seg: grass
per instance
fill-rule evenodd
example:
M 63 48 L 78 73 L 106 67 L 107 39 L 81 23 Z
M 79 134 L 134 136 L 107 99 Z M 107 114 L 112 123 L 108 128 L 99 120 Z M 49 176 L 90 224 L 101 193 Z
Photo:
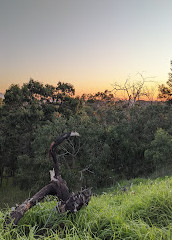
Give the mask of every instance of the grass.
M 19 189 L 19 187 L 13 185 L 12 183 L 13 179 L 11 178 L 7 178 L 9 179 L 3 179 L 2 186 L 0 188 L 0 209 L 2 209 L 15 206 L 15 204 L 19 204 L 20 203 L 29 197 L 29 192 L 27 191 L 23 191 Z
M 102 239 L 107 240 L 114 239 L 118 240 L 122 239 L 131 240 L 141 239 L 150 240 L 168 240 L 172 239 L 172 177 L 165 177 L 167 178 L 154 180 L 138 179 L 132 179 L 133 186 L 128 192 L 122 192 L 118 186 L 104 190 L 104 192 L 97 196 L 93 196 L 89 205 L 74 215 L 59 215 L 55 209 L 56 201 L 46 201 L 37 205 L 28 211 L 18 224 L 17 228 L 12 228 L 9 226 L 4 232 L 3 223 L 6 212 L 0 212 L 0 239 L 49 239 L 66 240 L 64 239 L 77 240 Z M 121 187 L 122 186 L 130 184 L 126 181 L 120 182 Z

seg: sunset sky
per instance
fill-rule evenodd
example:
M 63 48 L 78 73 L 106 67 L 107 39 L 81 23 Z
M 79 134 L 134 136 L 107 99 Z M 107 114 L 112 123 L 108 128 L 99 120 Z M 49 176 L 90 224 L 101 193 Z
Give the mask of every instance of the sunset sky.
M 0 0 L 0 92 L 4 92 L 12 83 L 21 85 L 24 82 L 28 82 L 29 78 L 45 83 L 56 85 L 58 81 L 67 82 L 73 84 L 76 89 L 76 94 L 87 93 L 91 93 L 108 89 L 112 89 L 111 85 L 115 82 L 123 83 L 129 75 L 134 76 L 139 72 L 146 77 L 154 76 L 157 83 L 165 83 L 168 79 L 168 72 L 170 72 L 170 60 L 172 60 L 172 0 Z

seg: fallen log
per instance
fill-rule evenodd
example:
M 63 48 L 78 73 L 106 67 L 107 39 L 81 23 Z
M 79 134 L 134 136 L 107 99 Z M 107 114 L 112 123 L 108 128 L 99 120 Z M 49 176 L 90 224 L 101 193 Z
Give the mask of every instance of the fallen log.
M 55 148 L 66 139 L 73 136 L 78 136 L 80 135 L 76 132 L 70 132 L 64 134 L 58 138 L 53 142 L 52 143 L 49 150 L 49 154 L 50 158 L 52 158 L 54 164 L 54 168 L 50 173 L 51 182 L 47 185 L 45 186 L 39 191 L 31 198 L 24 201 L 22 204 L 15 208 L 15 210 L 11 212 L 9 216 L 6 218 L 5 225 L 12 223 L 14 225 L 16 225 L 20 219 L 24 216 L 25 212 L 27 211 L 37 203 L 44 199 L 45 196 L 50 195 L 54 195 L 58 197 L 59 201 L 57 206 L 60 213 L 71 212 L 69 213 L 74 213 L 78 211 L 84 206 L 88 205 L 89 202 L 91 198 L 91 189 L 85 189 L 79 192 L 70 194 L 66 181 L 62 179 L 62 178 L 59 172 L 59 166 L 57 158 L 55 151 Z

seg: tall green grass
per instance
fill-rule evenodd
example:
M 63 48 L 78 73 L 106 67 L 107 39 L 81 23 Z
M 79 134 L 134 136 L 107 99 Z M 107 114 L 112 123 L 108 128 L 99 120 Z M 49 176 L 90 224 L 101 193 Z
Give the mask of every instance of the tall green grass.
M 7 179 L 3 179 L 2 185 L 0 187 L 0 209 L 2 209 L 15 206 L 15 204 L 19 204 L 26 199 L 29 198 L 30 193 L 28 192 L 30 191 L 23 191 L 19 189 L 19 187 L 13 185 L 13 179 L 11 178 Z
M 132 180 L 133 185 L 128 192 L 121 191 L 118 186 L 107 189 L 101 195 L 93 196 L 89 205 L 74 215 L 60 215 L 56 210 L 56 201 L 46 201 L 37 205 L 28 211 L 18 224 L 17 228 L 12 228 L 9 225 L 5 232 L 3 226 L 4 213 L 1 212 L 0 229 L 0 239 L 60 239 L 82 240 L 95 239 L 99 240 L 122 239 L 130 240 L 142 239 L 149 240 L 172 239 L 172 177 L 167 177 L 163 179 L 150 180 L 142 179 L 136 179 Z M 128 182 L 123 181 L 119 185 L 128 185 Z

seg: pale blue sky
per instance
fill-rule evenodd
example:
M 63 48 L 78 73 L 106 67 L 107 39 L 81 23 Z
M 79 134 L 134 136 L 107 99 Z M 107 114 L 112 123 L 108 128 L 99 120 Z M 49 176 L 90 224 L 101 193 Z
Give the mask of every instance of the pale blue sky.
M 144 76 L 156 76 L 156 80 L 160 82 L 166 82 L 168 79 L 168 73 L 170 70 L 170 61 L 172 58 L 172 33 L 171 29 L 172 21 L 172 0 L 60 0 L 0 0 L 0 92 L 2 92 L 13 83 L 17 83 L 21 84 L 28 81 L 31 77 L 41 82 L 55 85 L 59 81 L 69 82 L 73 84 L 78 92 L 95 92 L 110 89 L 113 82 L 123 82 L 127 78 L 129 74 L 133 75 L 139 72 L 144 72 Z

